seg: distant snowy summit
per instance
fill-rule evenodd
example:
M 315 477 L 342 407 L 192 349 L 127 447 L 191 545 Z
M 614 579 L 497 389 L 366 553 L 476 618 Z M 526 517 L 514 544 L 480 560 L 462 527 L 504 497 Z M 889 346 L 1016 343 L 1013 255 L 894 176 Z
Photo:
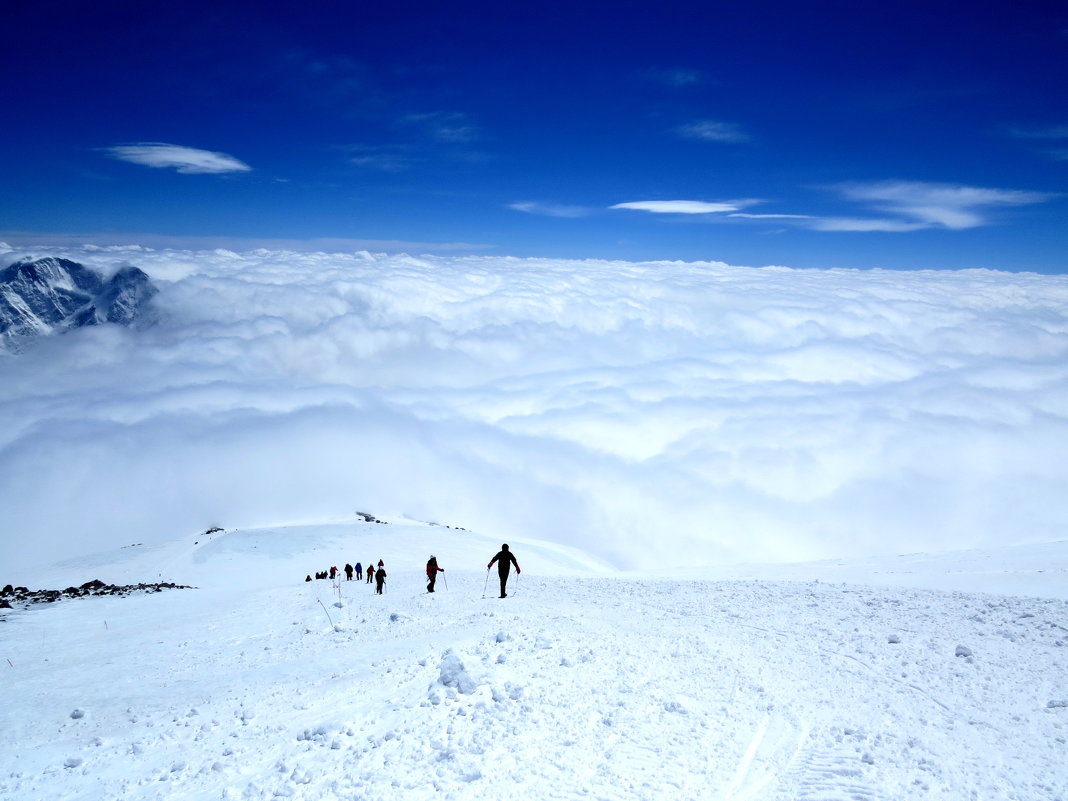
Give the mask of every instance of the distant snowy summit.
M 111 323 L 127 326 L 152 322 L 155 318 L 149 303 L 158 291 L 146 273 L 132 265 L 122 268 L 109 279 L 79 263 L 65 259 L 50 257 L 19 261 L 0 271 L 0 347 L 17 353 L 33 338 L 84 326 Z

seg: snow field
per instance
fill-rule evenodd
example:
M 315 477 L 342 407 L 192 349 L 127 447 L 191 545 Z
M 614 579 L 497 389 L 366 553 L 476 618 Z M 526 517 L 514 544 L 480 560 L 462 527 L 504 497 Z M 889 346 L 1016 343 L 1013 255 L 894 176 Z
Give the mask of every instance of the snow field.
M 509 599 L 496 599 L 496 572 L 449 568 L 493 555 L 479 535 L 455 534 L 459 558 L 435 548 L 446 571 L 433 595 L 425 594 L 421 553 L 444 532 L 425 527 L 414 570 L 388 557 L 387 594 L 377 597 L 367 583 L 300 580 L 335 542 L 326 528 L 304 530 L 312 549 L 303 553 L 293 529 L 230 533 L 190 550 L 184 544 L 163 561 L 200 589 L 121 598 L 87 598 L 13 613 L 0 625 L 8 699 L 0 718 L 7 742 L 0 754 L 0 799 L 574 799 L 983 799 L 1068 799 L 1064 754 L 1068 735 L 1068 605 L 1065 601 L 907 588 L 757 580 L 712 581 L 559 576 L 536 546 L 513 545 L 525 572 L 511 580 Z M 382 553 L 398 543 L 416 547 L 420 528 L 348 529 L 349 545 Z M 106 569 L 117 575 L 162 556 L 133 549 Z M 286 573 L 286 584 L 263 578 Z

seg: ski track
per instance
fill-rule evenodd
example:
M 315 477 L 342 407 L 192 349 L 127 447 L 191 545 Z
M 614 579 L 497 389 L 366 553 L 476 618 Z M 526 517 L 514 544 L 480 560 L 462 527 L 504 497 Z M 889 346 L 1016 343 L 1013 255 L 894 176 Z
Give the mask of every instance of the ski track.
M 1 717 L 6 743 L 0 758 L 0 796 L 4 799 L 400 799 L 722 799 L 728 801 L 876 801 L 907 798 L 1068 800 L 1064 762 L 1068 716 L 1045 702 L 1066 695 L 1065 602 L 914 590 L 752 581 L 688 582 L 528 577 L 508 599 L 481 598 L 484 575 L 450 571 L 451 590 L 414 594 L 422 584 L 418 572 L 392 572 L 385 597 L 360 582 L 320 582 L 238 594 L 208 589 L 197 600 L 179 593 L 63 604 L 12 615 L 3 627 L 7 695 L 33 699 L 34 720 Z M 102 680 L 87 688 L 79 673 L 91 670 Z M 972 648 L 972 660 L 954 655 L 959 643 Z

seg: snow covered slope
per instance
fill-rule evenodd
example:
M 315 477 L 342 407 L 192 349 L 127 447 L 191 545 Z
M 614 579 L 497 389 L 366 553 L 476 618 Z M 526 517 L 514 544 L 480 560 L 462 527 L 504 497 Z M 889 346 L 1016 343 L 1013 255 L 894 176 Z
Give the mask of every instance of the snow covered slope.
M 1037 544 L 933 553 L 915 553 L 863 558 L 824 560 L 814 562 L 715 566 L 692 571 L 692 577 L 727 579 L 755 578 L 800 581 L 824 581 L 883 586 L 896 586 L 1068 599 L 1068 540 Z
M 221 532 L 151 548 L 136 545 L 50 569 L 38 577 L 57 589 L 94 578 L 117 583 L 164 579 L 199 587 L 147 595 L 76 600 L 11 612 L 0 626 L 6 695 L 0 718 L 6 744 L 0 752 L 0 799 L 732 799 L 1065 799 L 1068 793 L 1064 756 L 1068 734 L 1068 605 L 1063 598 L 1018 597 L 937 589 L 945 573 L 933 568 L 911 574 L 930 588 L 771 580 L 786 568 L 749 566 L 746 579 L 708 580 L 622 577 L 559 545 L 510 541 L 523 570 L 500 601 L 484 566 L 501 542 L 474 532 L 407 521 L 356 522 Z M 334 565 L 383 558 L 389 574 L 385 596 L 361 582 L 303 581 L 304 575 Z M 425 594 L 422 565 L 432 552 L 446 570 L 434 595 Z M 1068 545 L 1056 542 L 1039 550 L 1050 570 L 1068 565 Z M 901 566 L 869 560 L 872 575 Z M 862 564 L 851 563 L 850 579 L 863 580 Z
M 108 279 L 78 263 L 65 258 L 21 259 L 0 271 L 0 348 L 18 349 L 31 338 L 67 329 L 110 322 L 128 326 L 140 321 L 146 321 L 152 316 L 148 304 L 158 291 L 149 278 L 140 268 L 124 266 Z

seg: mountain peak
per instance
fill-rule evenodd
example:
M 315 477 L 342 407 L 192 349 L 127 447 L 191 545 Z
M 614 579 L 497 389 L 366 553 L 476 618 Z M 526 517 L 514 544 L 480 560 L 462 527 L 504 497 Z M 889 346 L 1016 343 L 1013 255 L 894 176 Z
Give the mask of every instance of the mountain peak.
M 32 338 L 72 328 L 111 322 L 127 326 L 152 319 L 149 303 L 157 292 L 148 275 L 136 267 L 126 266 L 108 279 L 79 263 L 58 257 L 19 260 L 0 271 L 0 347 L 17 352 Z

